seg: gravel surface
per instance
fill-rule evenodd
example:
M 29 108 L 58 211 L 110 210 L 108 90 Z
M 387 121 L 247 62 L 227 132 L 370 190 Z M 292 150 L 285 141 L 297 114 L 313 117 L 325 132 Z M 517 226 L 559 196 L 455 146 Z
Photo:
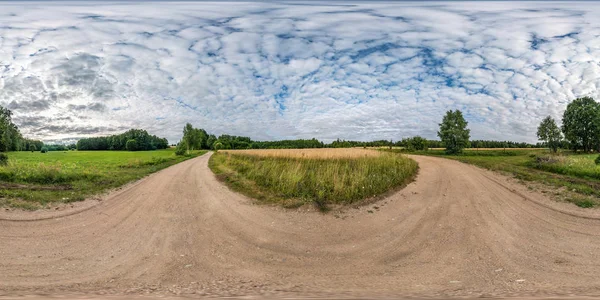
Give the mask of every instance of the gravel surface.
M 217 180 L 208 167 L 210 153 L 162 170 L 90 204 L 82 204 L 74 208 L 39 213 L 13 211 L 0 213 L 0 296 L 38 295 L 60 299 L 115 299 L 143 295 L 155 297 L 189 296 L 220 296 L 349 298 L 358 297 L 521 297 L 587 295 L 600 295 L 600 215 L 597 210 L 582 209 L 570 204 L 554 202 L 509 178 L 459 162 L 440 158 L 414 156 L 421 168 L 417 180 L 393 195 L 367 206 L 322 214 L 310 209 L 294 210 L 253 205 L 251 200 L 231 191 Z

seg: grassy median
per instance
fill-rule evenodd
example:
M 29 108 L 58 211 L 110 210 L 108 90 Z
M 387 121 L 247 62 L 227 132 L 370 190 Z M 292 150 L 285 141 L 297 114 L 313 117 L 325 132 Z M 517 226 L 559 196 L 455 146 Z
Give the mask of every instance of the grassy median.
M 211 157 L 209 165 L 215 174 L 233 189 L 256 199 L 262 203 L 278 204 L 287 207 L 298 207 L 308 203 L 313 203 L 323 211 L 332 205 L 342 205 L 357 204 L 409 183 L 417 172 L 417 163 L 401 155 L 361 149 L 352 150 L 340 149 L 337 155 L 334 149 L 312 150 L 266 150 L 217 152 Z

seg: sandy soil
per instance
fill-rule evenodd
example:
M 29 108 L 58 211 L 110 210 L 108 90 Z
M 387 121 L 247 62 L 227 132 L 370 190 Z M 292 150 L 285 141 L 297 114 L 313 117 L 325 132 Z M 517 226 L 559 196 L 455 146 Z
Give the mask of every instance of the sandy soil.
M 414 157 L 421 166 L 416 181 L 394 195 L 366 207 L 326 214 L 253 205 L 249 199 L 230 191 L 214 177 L 207 165 L 209 154 L 170 167 L 112 194 L 102 201 L 73 213 L 57 212 L 56 216 L 11 212 L 14 220 L 0 219 L 0 295 L 51 295 L 59 299 L 70 297 L 80 299 L 90 293 L 104 297 L 131 295 L 176 296 L 210 296 L 255 295 L 271 297 L 315 296 L 320 297 L 374 297 L 415 296 L 434 297 L 600 295 L 600 216 L 597 210 L 584 210 L 569 204 L 556 203 L 508 178 L 459 162 L 430 157 Z

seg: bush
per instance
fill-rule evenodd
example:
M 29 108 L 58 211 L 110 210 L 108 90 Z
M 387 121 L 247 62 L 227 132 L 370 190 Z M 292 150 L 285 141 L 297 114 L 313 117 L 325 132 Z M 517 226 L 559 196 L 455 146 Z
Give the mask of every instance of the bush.
M 138 149 L 138 145 L 136 140 L 135 139 L 131 139 L 126 142 L 126 150 L 131 151 L 137 151 Z
M 175 154 L 178 156 L 182 156 L 186 154 L 186 147 L 184 142 L 181 142 L 177 144 Z
M 416 136 L 412 138 L 405 139 L 406 149 L 409 151 L 419 151 L 428 150 L 428 142 L 426 139 L 419 136 Z
M 41 148 L 40 152 L 43 153 L 47 153 L 48 152 L 48 148 L 44 146 L 44 147 Z
M 596 165 L 600 165 L 600 155 L 594 160 L 596 161 L 594 161 Z
M 0 165 L 3 165 L 4 166 L 8 164 L 8 156 L 4 153 L 0 153 Z

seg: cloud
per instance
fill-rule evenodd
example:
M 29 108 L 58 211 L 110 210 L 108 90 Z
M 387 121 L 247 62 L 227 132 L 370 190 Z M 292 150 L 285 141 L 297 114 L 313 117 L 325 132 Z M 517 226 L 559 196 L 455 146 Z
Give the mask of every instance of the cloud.
M 580 96 L 598 97 L 600 69 L 600 5 L 591 1 L 575 6 L 559 2 L 441 3 L 365 3 L 341 4 L 337 2 L 314 2 L 309 5 L 269 2 L 224 4 L 204 2 L 192 3 L 136 2 L 90 5 L 83 2 L 39 3 L 26 9 L 15 3 L 0 3 L 0 104 L 13 110 L 15 120 L 25 135 L 38 139 L 71 141 L 80 137 L 111 134 L 131 128 L 142 128 L 175 142 L 180 139 L 183 125 L 189 122 L 210 132 L 243 135 L 262 140 L 291 138 L 348 139 L 397 139 L 418 134 L 435 139 L 438 124 L 447 109 L 461 109 L 469 122 L 473 138 L 513 140 L 535 142 L 535 128 L 547 114 L 559 119 L 569 101 Z

